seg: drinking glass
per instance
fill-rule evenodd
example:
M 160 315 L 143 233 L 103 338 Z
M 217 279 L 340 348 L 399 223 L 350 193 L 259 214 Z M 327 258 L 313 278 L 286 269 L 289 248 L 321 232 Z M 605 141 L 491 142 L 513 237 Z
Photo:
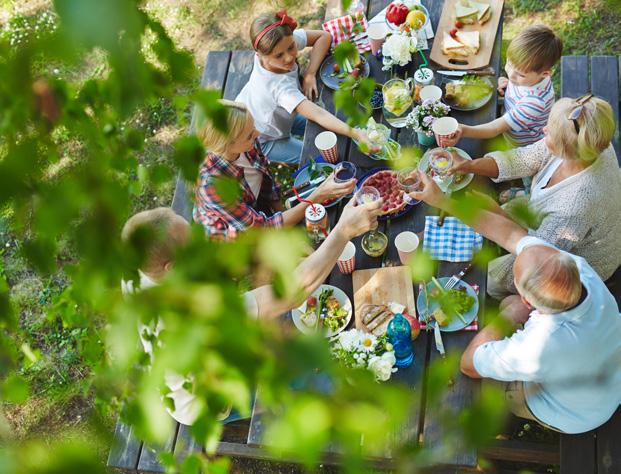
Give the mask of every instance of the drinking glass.
M 337 183 L 341 183 L 346 182 L 350 180 L 356 176 L 356 166 L 352 162 L 346 161 L 342 161 L 335 167 L 334 172 L 334 181 Z
M 377 229 L 374 229 L 367 232 L 362 239 L 362 248 L 369 256 L 378 257 L 382 255 L 387 247 L 388 239 L 386 235 Z M 369 186 L 362 186 L 355 195 L 357 205 L 362 205 L 379 200 L 381 196 L 379 192 L 376 188 Z
M 398 172 L 397 177 L 398 185 L 404 192 L 403 200 L 408 204 L 414 201 L 409 195 L 410 192 L 417 191 L 420 187 L 421 181 L 416 171 L 416 168 L 407 168 Z
M 429 160 L 431 168 L 436 173 L 438 184 L 445 193 L 454 179 L 447 174 L 451 168 L 453 163 L 453 159 L 450 151 L 445 148 L 437 148 L 431 152 Z

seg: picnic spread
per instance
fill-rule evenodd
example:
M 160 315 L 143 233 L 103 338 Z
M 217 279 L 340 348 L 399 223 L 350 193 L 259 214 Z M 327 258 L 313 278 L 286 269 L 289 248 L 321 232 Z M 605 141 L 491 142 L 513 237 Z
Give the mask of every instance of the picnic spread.
M 314 248 L 324 245 L 331 231 L 338 225 L 347 205 L 361 207 L 382 201 L 376 216 L 378 225 L 346 243 L 327 280 L 309 295 L 304 302 L 281 317 L 282 327 L 306 335 L 319 333 L 329 339 L 333 356 L 340 364 L 368 369 L 379 383 L 400 383 L 421 394 L 403 426 L 389 436 L 392 441 L 379 460 L 391 464 L 397 447 L 415 442 L 432 448 L 441 444 L 446 433 L 441 416 L 424 404 L 430 366 L 452 353 L 461 354 L 484 325 L 488 280 L 486 264 L 473 264 L 485 243 L 485 237 L 459 219 L 412 196 L 433 182 L 447 199 L 490 185 L 475 177 L 472 161 L 486 153 L 484 141 L 467 138 L 468 127 L 494 121 L 498 117 L 496 79 L 499 70 L 503 1 L 448 0 L 430 3 L 411 0 L 353 2 L 350 13 L 324 22 L 323 30 L 329 34 L 332 48 L 348 40 L 359 54 L 356 61 L 338 60 L 333 49 L 315 63 L 319 96 L 314 98 L 312 81 L 297 78 L 297 65 L 274 77 L 261 61 L 260 40 L 273 28 L 285 25 L 295 30 L 298 24 L 283 11 L 252 40 L 258 55 L 239 55 L 226 80 L 220 77 L 225 97 L 237 96 L 251 72 L 241 72 L 249 64 L 283 89 L 285 98 L 275 106 L 287 110 L 288 117 L 269 118 L 268 131 L 259 120 L 255 125 L 259 138 L 253 156 L 259 164 L 276 154 L 273 141 L 286 141 L 288 153 L 299 149 L 299 162 L 287 208 L 305 207 L 301 224 Z M 359 104 L 372 112 L 368 122 L 345 133 L 337 118 L 324 128 L 311 115 L 307 116 L 303 141 L 289 136 L 295 105 L 304 101 L 300 89 L 319 107 L 331 113 L 335 110 L 335 91 L 368 77 L 377 83 L 368 104 Z M 260 386 L 255 393 L 251 419 L 245 422 L 235 413 L 223 422 L 234 422 L 244 441 L 224 444 L 223 454 L 235 454 L 238 449 L 262 455 L 277 447 L 268 436 L 268 425 L 280 416 L 263 406 Z M 451 379 L 439 402 L 456 417 L 475 402 L 481 383 L 460 372 Z M 258 203 L 250 182 L 252 178 L 258 190 L 256 164 L 236 162 L 236 177 L 244 182 L 244 208 L 250 216 L 238 225 L 240 231 L 267 215 L 251 208 Z M 444 465 L 476 467 L 478 452 L 461 440 L 441 459 Z M 544 75 L 530 90 L 527 101 L 536 102 L 545 118 L 550 112 L 550 79 Z M 520 122 L 518 103 L 526 93 L 511 83 L 506 87 L 507 123 Z M 423 281 L 412 279 L 412 272 L 422 254 L 438 264 L 434 275 Z M 537 141 L 544 135 L 540 124 L 532 120 L 517 133 L 521 140 Z M 330 181 L 343 185 L 356 180 L 349 193 L 332 196 L 317 193 Z M 591 94 L 576 100 L 577 105 L 568 117 L 578 134 L 580 115 Z M 415 164 L 399 165 L 403 152 L 412 146 L 422 150 Z M 523 237 L 519 251 L 542 242 L 534 237 Z M 339 447 L 329 443 L 324 454 L 328 457 L 341 455 Z M 292 34 L 299 48 L 307 46 L 303 31 Z M 187 430 L 181 424 L 173 438 L 188 437 Z M 320 390 L 329 390 L 330 383 L 316 376 Z M 237 97 L 252 100 L 248 86 Z M 280 210 L 274 213 L 274 221 L 285 222 Z M 209 218 L 221 211 L 206 210 Z

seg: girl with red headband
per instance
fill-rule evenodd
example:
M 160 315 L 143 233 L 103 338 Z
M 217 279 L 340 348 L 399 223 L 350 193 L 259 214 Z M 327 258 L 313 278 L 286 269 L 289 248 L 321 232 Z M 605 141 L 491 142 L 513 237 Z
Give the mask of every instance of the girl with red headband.
M 250 29 L 250 37 L 256 53 L 253 70 L 249 80 L 235 100 L 247 105 L 255 120 L 255 126 L 260 133 L 259 140 L 263 152 L 271 161 L 298 164 L 302 148 L 302 141 L 290 135 L 303 135 L 307 119 L 314 121 L 326 129 L 367 143 L 366 135 L 352 128 L 329 112 L 315 104 L 313 100 L 318 94 L 316 74 L 331 45 L 331 35 L 325 31 L 297 29 L 297 22 L 282 10 L 275 14 L 264 14 L 254 20 Z M 300 82 L 298 66 L 296 62 L 298 50 L 311 46 L 310 63 Z

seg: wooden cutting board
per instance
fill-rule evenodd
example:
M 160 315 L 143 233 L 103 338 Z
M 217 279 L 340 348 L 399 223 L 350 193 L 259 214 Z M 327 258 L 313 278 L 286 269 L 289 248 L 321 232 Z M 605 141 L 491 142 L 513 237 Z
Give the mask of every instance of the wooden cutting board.
M 406 306 L 406 312 L 412 315 L 416 314 L 413 284 L 410 272 L 408 267 L 400 266 L 398 267 L 392 267 L 358 270 L 354 271 L 352 275 L 354 298 L 354 308 L 356 328 L 363 329 L 363 325 L 359 317 L 359 309 L 366 304 L 386 304 L 392 302 L 399 303 Z
M 460 0 L 445 0 L 440 20 L 436 29 L 435 36 L 430 56 L 431 60 L 441 67 L 448 69 L 462 70 L 483 68 L 489 65 L 494 45 L 497 30 L 501 19 L 504 0 L 477 0 L 481 3 L 489 3 L 492 10 L 492 14 L 489 20 L 484 24 L 465 25 L 459 30 L 466 31 L 471 31 L 478 30 L 480 33 L 480 47 L 478 53 L 463 61 L 450 58 L 442 52 L 444 33 L 448 33 L 453 28 L 456 20 L 455 13 L 455 6 Z

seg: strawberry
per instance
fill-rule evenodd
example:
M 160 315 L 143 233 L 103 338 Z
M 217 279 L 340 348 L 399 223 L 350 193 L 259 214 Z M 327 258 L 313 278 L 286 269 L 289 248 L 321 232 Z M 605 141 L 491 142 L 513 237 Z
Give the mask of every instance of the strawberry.
M 307 300 L 307 306 L 316 306 L 317 304 L 317 299 L 313 296 L 309 296 Z
M 358 78 L 360 74 L 360 70 L 358 69 L 354 69 L 351 73 L 351 74 L 354 78 Z
M 458 29 L 463 27 L 465 25 L 459 20 L 458 19 L 455 23 L 455 27 L 458 28 Z
M 454 38 L 455 38 L 457 33 L 457 29 L 455 28 L 453 28 L 453 29 L 449 31 L 449 35 Z

